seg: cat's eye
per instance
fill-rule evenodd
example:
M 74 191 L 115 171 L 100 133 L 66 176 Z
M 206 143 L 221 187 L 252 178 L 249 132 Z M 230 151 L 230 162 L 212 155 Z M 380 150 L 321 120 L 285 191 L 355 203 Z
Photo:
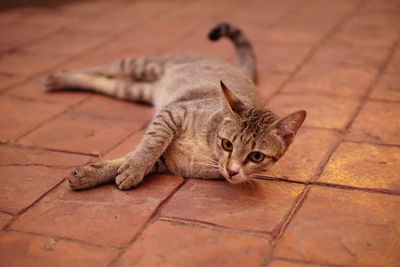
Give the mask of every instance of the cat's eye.
M 227 151 L 232 151 L 233 149 L 233 145 L 230 141 L 226 139 L 222 139 L 221 144 L 222 148 Z
M 250 160 L 256 163 L 258 163 L 264 160 L 265 156 L 263 153 L 259 152 L 251 152 L 248 157 Z

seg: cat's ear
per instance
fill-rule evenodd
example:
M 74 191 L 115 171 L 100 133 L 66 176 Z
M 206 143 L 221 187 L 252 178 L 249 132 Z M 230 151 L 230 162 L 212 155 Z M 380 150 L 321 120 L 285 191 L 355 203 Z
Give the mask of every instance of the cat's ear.
M 306 116 L 306 111 L 302 110 L 298 110 L 298 111 L 293 112 L 288 115 L 281 118 L 274 122 L 269 128 L 270 129 L 276 133 L 277 135 L 281 136 L 283 140 L 287 146 L 291 144 L 298 130 L 304 121 Z
M 229 88 L 227 88 L 225 84 L 221 81 L 220 80 L 222 96 L 224 104 L 229 111 L 234 115 L 236 115 L 240 116 L 241 111 L 244 109 L 245 105 Z

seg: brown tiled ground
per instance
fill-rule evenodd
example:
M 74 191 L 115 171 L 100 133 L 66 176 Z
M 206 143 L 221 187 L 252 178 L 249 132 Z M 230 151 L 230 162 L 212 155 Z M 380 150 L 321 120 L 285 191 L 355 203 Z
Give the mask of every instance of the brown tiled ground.
M 70 1 L 66 4 L 52 7 L 25 7 L 0 11 L 0 266 L 183 266 L 398 266 L 400 261 L 400 120 L 400 45 L 400 2 L 393 0 L 383 1 L 331 0 L 171 1 Z M 100 153 L 107 159 L 123 156 L 137 145 L 152 114 L 152 108 L 81 92 L 43 93 L 41 83 L 44 75 L 52 70 L 88 67 L 129 56 L 149 55 L 196 50 L 237 62 L 231 44 L 225 40 L 216 44 L 206 41 L 207 31 L 218 21 L 230 21 L 241 26 L 253 42 L 258 57 L 259 87 L 266 106 L 281 114 L 300 108 L 308 110 L 308 117 L 295 142 L 281 161 L 253 186 L 234 186 L 222 181 L 204 181 L 164 175 L 151 176 L 139 189 L 123 192 L 110 185 L 82 192 L 72 192 L 62 180 L 73 167 L 87 163 Z

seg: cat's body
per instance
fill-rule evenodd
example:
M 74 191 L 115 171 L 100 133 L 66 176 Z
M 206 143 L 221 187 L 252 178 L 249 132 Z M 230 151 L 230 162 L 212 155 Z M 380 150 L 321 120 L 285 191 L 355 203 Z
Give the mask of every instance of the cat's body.
M 91 90 L 127 100 L 151 103 L 155 108 L 155 114 L 142 141 L 134 151 L 122 158 L 109 161 L 99 161 L 79 168 L 70 175 L 69 181 L 73 189 L 84 189 L 115 180 L 120 189 L 128 189 L 139 184 L 145 175 L 156 172 L 170 173 L 181 176 L 197 178 L 213 179 L 225 177 L 230 183 L 238 183 L 251 179 L 254 175 L 264 171 L 283 155 L 306 116 L 304 111 L 299 111 L 279 120 L 271 111 L 262 108 L 259 96 L 254 84 L 255 76 L 255 60 L 250 44 L 240 31 L 227 24 L 220 24 L 211 33 L 210 38 L 214 40 L 226 35 L 234 42 L 241 60 L 241 69 L 221 60 L 192 53 L 154 58 L 140 58 L 120 61 L 111 65 L 78 72 L 60 72 L 49 76 L 46 87 L 50 90 L 58 90 L 68 88 Z
M 221 177 L 217 168 L 206 168 L 202 164 L 207 162 L 206 158 L 214 158 L 209 142 L 208 129 L 214 129 L 221 119 L 220 114 L 221 110 L 214 107 L 221 107 L 220 90 L 220 82 L 221 78 L 229 87 L 230 84 L 239 85 L 234 93 L 247 103 L 260 106 L 261 104 L 254 83 L 241 71 L 236 67 L 231 65 L 224 61 L 214 58 L 208 58 L 204 56 L 193 54 L 186 54 L 181 57 L 186 58 L 196 57 L 196 60 L 182 61 L 186 63 L 174 64 L 167 68 L 161 81 L 163 85 L 158 93 L 154 97 L 154 104 L 157 111 L 169 105 L 173 105 L 172 109 L 185 114 L 181 123 L 180 131 L 165 151 L 163 155 L 167 169 L 174 174 L 187 177 L 208 178 L 214 178 Z

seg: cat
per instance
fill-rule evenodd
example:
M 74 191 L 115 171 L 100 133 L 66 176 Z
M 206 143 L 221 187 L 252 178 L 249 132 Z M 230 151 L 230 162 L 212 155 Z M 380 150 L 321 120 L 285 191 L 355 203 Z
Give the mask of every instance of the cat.
M 229 183 L 236 184 L 251 180 L 268 169 L 279 160 L 288 148 L 306 117 L 305 110 L 299 110 L 281 118 L 262 106 L 261 99 L 255 87 L 256 75 L 256 63 L 252 46 L 242 31 L 228 23 L 220 23 L 211 30 L 208 38 L 214 42 L 222 37 L 227 37 L 233 42 L 240 60 L 240 69 L 222 60 L 201 55 L 197 53 L 187 53 L 169 56 L 126 59 L 107 65 L 80 71 L 64 71 L 52 73 L 46 78 L 45 87 L 48 91 L 68 89 L 88 90 L 130 101 L 138 101 L 152 104 L 155 108 L 155 113 L 139 145 L 129 155 L 113 160 L 99 160 L 77 168 L 66 178 L 73 190 L 87 189 L 105 183 L 115 182 L 119 189 L 125 190 L 138 186 L 146 175 L 154 173 L 167 173 L 185 177 L 209 179 L 226 179 Z

